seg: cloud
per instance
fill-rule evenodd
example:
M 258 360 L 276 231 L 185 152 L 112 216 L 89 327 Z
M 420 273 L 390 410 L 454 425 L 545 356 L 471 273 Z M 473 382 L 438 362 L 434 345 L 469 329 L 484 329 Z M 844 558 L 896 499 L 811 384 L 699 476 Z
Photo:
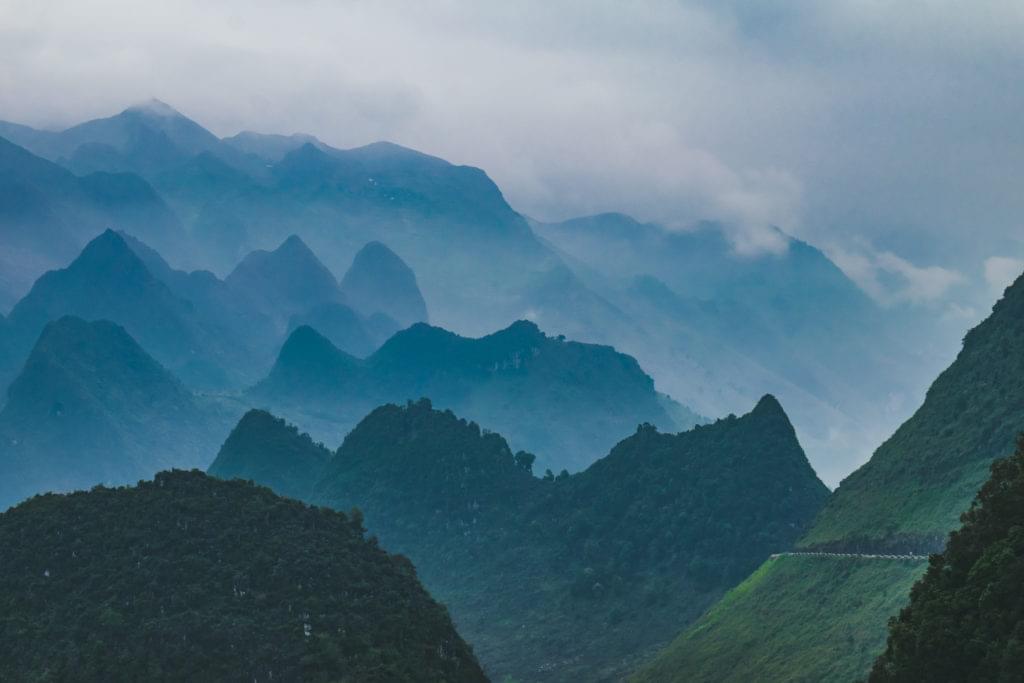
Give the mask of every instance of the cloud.
M 942 301 L 953 288 L 964 283 L 966 279 L 962 273 L 938 266 L 919 266 L 893 253 L 884 251 L 874 251 L 862 246 L 860 250 L 855 251 L 834 245 L 826 251 L 831 259 L 853 280 L 876 301 L 887 306 L 904 303 L 919 305 L 933 304 Z M 958 305 L 958 314 L 969 310 Z
M 857 0 L 766 2 L 750 0 L 681 0 L 482 3 L 465 0 L 423 1 L 233 0 L 136 3 L 125 0 L 0 0 L 0 118 L 42 125 L 64 125 L 116 112 L 129 103 L 158 96 L 223 136 L 242 130 L 312 133 L 340 147 L 386 138 L 489 171 L 515 208 L 547 221 L 612 209 L 679 227 L 703 218 L 726 221 L 739 253 L 781 248 L 772 224 L 817 244 L 838 242 L 855 250 L 854 234 L 912 263 L 937 263 L 954 270 L 974 270 L 999 240 L 1016 234 L 1024 200 L 1016 185 L 1024 173 L 1024 137 L 1017 134 L 1024 112 L 1024 89 L 1015 86 L 1024 67 L 1024 12 L 1011 0 L 872 2 Z M 920 274 L 888 263 L 919 283 L 909 288 L 923 296 L 940 285 L 941 273 Z
M 1001 295 L 1006 287 L 1013 283 L 1024 271 L 1024 260 L 1001 256 L 992 256 L 984 261 L 984 277 L 992 292 L 997 295 Z

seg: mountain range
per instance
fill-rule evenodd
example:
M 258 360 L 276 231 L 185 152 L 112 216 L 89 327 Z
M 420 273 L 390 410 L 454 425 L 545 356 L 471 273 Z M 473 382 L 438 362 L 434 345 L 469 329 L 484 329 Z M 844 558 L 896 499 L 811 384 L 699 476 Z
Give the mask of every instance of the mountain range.
M 509 206 L 498 187 L 479 169 L 458 165 L 386 142 L 340 151 L 308 135 L 283 136 L 248 133 L 220 139 L 164 103 L 152 102 L 62 131 L 42 131 L 15 124 L 0 124 L 0 134 L 39 162 L 80 179 L 117 174 L 125 179 L 121 200 L 128 201 L 132 182 L 144 207 L 143 195 L 155 194 L 179 228 L 159 230 L 132 217 L 111 216 L 107 224 L 137 236 L 179 265 L 227 276 L 248 253 L 273 250 L 291 235 L 298 235 L 336 277 L 369 244 L 380 241 L 402 257 L 414 273 L 432 323 L 466 336 L 481 336 L 523 318 L 580 341 L 610 345 L 638 359 L 664 391 L 703 415 L 736 413 L 767 392 L 777 393 L 789 408 L 813 463 L 826 481 L 836 483 L 905 417 L 956 343 L 939 315 L 910 316 L 904 308 L 888 312 L 871 301 L 818 249 L 780 233 L 780 253 L 739 254 L 726 238 L 728 227 L 708 222 L 684 231 L 639 223 L 621 215 L 606 215 L 550 224 L 532 222 Z M 22 273 L 7 287 L 7 301 L 16 301 L 33 278 L 67 258 L 46 247 L 3 248 Z M 341 328 L 332 338 L 364 354 L 373 342 L 347 332 L 350 321 L 330 303 L 314 317 L 300 317 L 293 322 Z M 412 308 L 383 311 L 405 327 L 425 310 L 413 303 Z M 77 249 L 102 228 L 87 222 L 69 249 Z M 174 234 L 168 244 L 156 237 Z
M 362 420 L 334 454 L 265 411 L 245 415 L 209 470 L 218 476 L 250 478 L 300 495 L 305 500 L 337 509 L 360 508 L 368 529 L 386 547 L 410 556 L 429 591 L 451 609 L 456 624 L 495 680 L 616 680 L 772 552 L 790 546 L 819 508 L 829 492 L 813 473 L 780 404 L 768 395 L 750 413 L 672 435 L 645 424 L 580 474 L 532 476 L 533 457 L 522 450 L 514 454 L 505 438 L 422 401 L 379 407 Z
M 379 404 L 428 397 L 436 404 L 506 434 L 515 448 L 535 453 L 538 468 L 582 470 L 639 423 L 651 423 L 671 431 L 687 429 L 704 420 L 668 397 L 655 391 L 653 380 L 646 375 L 634 359 L 611 348 L 548 337 L 533 323 L 522 321 L 475 340 L 420 322 L 394 335 L 363 361 L 336 348 L 330 341 L 309 326 L 296 329 L 285 342 L 272 369 L 247 395 L 249 402 L 268 407 L 311 430 L 324 440 L 339 440 L 366 414 Z
M 67 267 L 45 273 L 15 306 L 6 320 L 4 356 L 0 356 L 0 382 L 11 377 L 46 323 L 66 314 L 89 319 L 108 319 L 124 326 L 155 357 L 191 386 L 206 389 L 229 389 L 253 382 L 270 363 L 289 330 L 307 321 L 323 325 L 325 332 L 352 354 L 368 355 L 401 326 L 377 307 L 379 299 L 361 297 L 358 290 L 346 295 L 332 275 L 298 237 L 292 236 L 272 252 L 258 251 L 246 257 L 224 281 L 207 271 L 186 272 L 173 269 L 159 253 L 131 235 L 107 230 L 92 240 Z M 391 297 L 381 305 L 424 311 L 413 273 L 394 286 L 383 271 L 378 278 L 366 271 L 362 259 L 351 272 L 379 297 Z M 400 259 L 380 243 L 367 246 L 369 252 L 404 267 Z M 357 314 L 354 307 L 371 313 Z

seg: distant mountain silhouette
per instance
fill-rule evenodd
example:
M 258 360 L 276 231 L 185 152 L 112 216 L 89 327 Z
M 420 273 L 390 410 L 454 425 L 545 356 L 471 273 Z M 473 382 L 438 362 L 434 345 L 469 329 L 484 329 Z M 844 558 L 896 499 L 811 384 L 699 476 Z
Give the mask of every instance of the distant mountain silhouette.
M 99 173 L 78 177 L 61 167 L 32 154 L 27 150 L 0 138 L 0 309 L 6 309 L 27 292 L 32 282 L 47 270 L 65 264 L 91 239 L 110 226 L 133 231 L 154 244 L 170 246 L 183 240 L 182 226 L 165 203 L 144 180 L 135 175 L 123 173 Z
M 170 466 L 191 467 L 206 465 L 230 417 L 215 407 L 201 403 L 130 337 L 124 329 L 107 321 L 87 322 L 75 317 L 66 316 L 46 325 L 19 375 L 10 386 L 0 422 L 0 509 L 42 491 L 88 488 L 98 483 L 121 484 L 138 480 Z
M 635 360 L 608 347 L 577 343 L 546 336 L 536 325 L 522 320 L 505 329 L 476 340 L 420 323 L 396 334 L 364 361 L 342 352 L 316 331 L 307 327 L 297 328 L 285 343 L 270 374 L 251 391 L 252 398 L 309 426 L 298 416 L 330 415 L 335 426 L 316 433 L 323 438 L 339 438 L 376 404 L 424 397 L 508 435 L 514 447 L 537 453 L 539 468 L 580 470 L 606 451 L 616 440 L 642 422 L 656 423 L 668 429 L 686 429 L 701 419 L 675 403 L 671 411 Z
M 331 273 L 298 236 L 292 235 L 273 251 L 258 250 L 246 256 L 224 281 L 232 291 L 271 314 L 283 329 L 290 317 L 326 303 L 344 303 L 344 298 L 336 280 Z
M 382 313 L 399 323 L 400 327 L 407 327 L 415 323 L 428 321 L 427 307 L 416 281 L 415 275 L 405 262 L 381 242 L 370 242 L 359 251 L 341 282 L 341 289 L 348 302 L 359 312 L 366 316 Z

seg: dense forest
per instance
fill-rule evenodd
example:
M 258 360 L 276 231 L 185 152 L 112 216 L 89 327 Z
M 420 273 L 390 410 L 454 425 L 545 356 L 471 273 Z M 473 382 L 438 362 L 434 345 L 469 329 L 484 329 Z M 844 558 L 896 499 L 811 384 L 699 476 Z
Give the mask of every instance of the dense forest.
M 486 680 L 470 649 L 455 631 L 445 609 L 428 596 L 408 559 L 382 551 L 374 539 L 366 539 L 360 518 L 278 497 L 269 490 L 239 481 L 220 481 L 196 471 L 168 471 L 134 487 L 38 496 L 0 515 L 0 547 L 4 548 L 3 570 L 0 574 L 0 679 L 15 681 L 117 680 L 322 681 L 359 683 L 373 681 L 469 682 Z
M 1020 438 L 1015 455 L 993 464 L 990 479 L 984 484 L 971 508 L 962 516 L 963 527 L 951 533 L 944 553 L 933 556 L 925 576 L 910 591 L 910 603 L 891 622 L 887 649 L 876 662 L 869 679 L 873 682 L 950 681 L 1016 681 L 1024 672 L 1024 568 L 1024 438 Z
M 624 674 L 772 553 L 790 546 L 821 506 L 828 492 L 811 470 L 780 405 L 766 396 L 752 412 L 673 436 L 644 425 L 584 472 L 533 475 L 534 457 L 525 451 L 513 452 L 504 438 L 423 401 L 379 407 L 362 421 L 310 482 L 307 500 L 345 510 L 358 507 L 384 547 L 409 555 L 431 593 L 450 607 L 460 632 L 472 643 L 490 675 L 525 680 L 611 680 Z M 220 476 L 255 476 L 293 486 L 299 473 L 309 472 L 317 447 L 307 438 L 268 416 L 242 421 L 217 462 Z

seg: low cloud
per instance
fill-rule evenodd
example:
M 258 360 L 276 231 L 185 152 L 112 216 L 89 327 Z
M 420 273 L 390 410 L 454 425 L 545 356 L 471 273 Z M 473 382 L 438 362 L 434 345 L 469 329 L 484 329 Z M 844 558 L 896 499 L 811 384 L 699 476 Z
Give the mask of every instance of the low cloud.
M 984 261 L 984 276 L 992 293 L 999 295 L 1024 272 L 1024 260 L 1001 256 L 993 256 Z
M 838 246 L 826 250 L 833 261 L 870 296 L 882 305 L 889 306 L 901 304 L 928 305 L 943 301 L 953 288 L 966 282 L 965 276 L 957 271 L 933 265 L 919 266 L 895 254 L 885 251 L 874 251 L 864 248 L 854 251 Z
M 708 218 L 727 223 L 739 254 L 784 249 L 772 225 L 817 244 L 837 243 L 856 252 L 855 234 L 897 256 L 897 260 L 872 257 L 865 271 L 906 280 L 903 297 L 924 299 L 952 284 L 951 269 L 972 273 L 999 241 L 1018 233 L 1024 198 L 1017 185 L 1024 172 L 1024 137 L 1013 134 L 1024 117 L 1024 90 L 1016 86 L 1024 67 L 1024 15 L 1013 1 L 866 3 L 857 0 L 774 2 L 684 0 L 479 3 L 468 0 L 355 2 L 262 0 L 141 4 L 124 0 L 0 1 L 0 119 L 58 127 L 117 112 L 128 104 L 157 96 L 224 136 L 246 129 L 268 132 L 308 132 L 343 148 L 385 138 L 488 171 L 517 209 L 544 221 L 615 209 L 677 227 Z M 908 264 L 943 263 L 937 271 Z

